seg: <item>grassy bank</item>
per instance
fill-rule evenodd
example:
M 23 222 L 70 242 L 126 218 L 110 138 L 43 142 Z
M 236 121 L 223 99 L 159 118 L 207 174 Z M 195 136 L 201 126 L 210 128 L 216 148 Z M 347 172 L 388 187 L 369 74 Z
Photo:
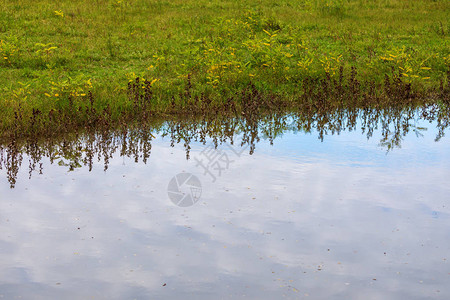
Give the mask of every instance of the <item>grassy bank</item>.
M 84 124 L 96 115 L 107 115 L 110 120 L 132 117 L 137 109 L 153 114 L 183 111 L 191 103 L 203 110 L 214 106 L 210 103 L 240 102 L 238 94 L 250 87 L 270 98 L 277 97 L 278 101 L 291 102 L 318 97 L 353 98 L 368 95 L 372 98 L 394 97 L 407 99 L 416 96 L 435 95 L 434 101 L 439 101 L 448 90 L 448 74 L 450 62 L 449 24 L 450 2 L 446 0 L 365 0 L 245 1 L 227 0 L 213 1 L 193 0 L 157 1 L 153 0 L 67 1 L 18 1 L 0 0 L 0 93 L 0 129 L 4 134 L 20 126 L 25 132 L 39 117 L 46 126 L 52 126 L 52 117 L 58 113 L 60 126 L 66 126 L 62 120 L 70 120 L 71 124 Z

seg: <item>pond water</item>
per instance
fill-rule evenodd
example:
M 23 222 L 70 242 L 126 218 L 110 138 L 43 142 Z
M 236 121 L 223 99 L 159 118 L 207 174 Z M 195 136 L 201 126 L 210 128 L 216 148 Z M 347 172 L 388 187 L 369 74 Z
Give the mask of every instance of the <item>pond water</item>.
M 107 132 L 79 133 L 56 140 L 38 140 L 5 144 L 1 147 L 0 194 L 0 298 L 9 299 L 378 299 L 447 299 L 450 294 L 450 140 L 442 135 L 448 131 L 440 120 L 428 120 L 418 111 L 389 112 L 342 112 L 307 120 L 295 115 L 273 115 L 243 120 L 191 122 L 164 122 L 154 127 Z

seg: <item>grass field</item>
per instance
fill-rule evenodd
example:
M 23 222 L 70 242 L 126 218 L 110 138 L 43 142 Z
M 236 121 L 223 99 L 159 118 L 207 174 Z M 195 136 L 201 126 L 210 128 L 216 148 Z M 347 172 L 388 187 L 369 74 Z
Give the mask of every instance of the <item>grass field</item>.
M 336 82 L 357 80 L 359 89 L 377 94 L 383 93 L 387 81 L 401 81 L 408 89 L 425 94 L 447 87 L 450 58 L 449 30 L 450 2 L 446 0 L 307 0 L 300 1 L 274 0 L 245 1 L 227 0 L 183 0 L 163 1 L 155 0 L 25 1 L 0 0 L 0 130 L 7 131 L 19 124 L 29 124 L 35 115 L 50 116 L 54 111 L 77 110 L 78 114 L 65 114 L 65 118 L 89 118 L 89 111 L 106 111 L 116 118 L 135 109 L 137 95 L 151 102 L 152 111 L 165 111 L 170 103 L 178 103 L 193 98 L 208 99 L 208 103 L 221 102 L 252 84 L 260 93 L 273 95 L 291 102 L 307 92 L 304 85 L 323 85 L 324 81 Z M 351 88 L 349 83 L 341 87 Z

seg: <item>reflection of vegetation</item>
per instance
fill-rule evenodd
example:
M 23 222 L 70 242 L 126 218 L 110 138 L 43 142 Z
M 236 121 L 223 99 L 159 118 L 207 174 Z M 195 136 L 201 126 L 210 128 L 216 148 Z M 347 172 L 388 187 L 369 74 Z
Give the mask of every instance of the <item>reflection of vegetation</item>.
M 442 138 L 445 130 L 450 124 L 450 104 L 432 104 L 418 108 L 414 105 L 395 106 L 391 105 L 387 108 L 381 109 L 370 107 L 352 109 L 336 106 L 321 106 L 306 104 L 296 110 L 284 114 L 283 109 L 271 109 L 270 113 L 260 110 L 253 103 L 250 99 L 244 105 L 245 109 L 240 114 L 234 116 L 217 114 L 166 121 L 150 121 L 113 127 L 105 125 L 86 128 L 82 130 L 68 132 L 63 135 L 56 135 L 52 137 L 32 136 L 25 138 L 13 138 L 0 145 L 0 169 L 5 168 L 10 185 L 14 187 L 19 169 L 25 154 L 29 160 L 29 176 L 35 171 L 42 173 L 42 161 L 45 157 L 52 163 L 57 163 L 62 166 L 68 167 L 69 171 L 85 166 L 91 171 L 95 160 L 103 160 L 105 172 L 108 167 L 110 159 L 115 155 L 133 157 L 136 162 L 141 161 L 146 163 L 151 153 L 151 143 L 154 138 L 153 132 L 171 139 L 171 146 L 181 143 L 185 146 L 187 159 L 190 155 L 190 145 L 193 141 L 205 143 L 210 140 L 217 146 L 223 143 L 249 145 L 250 155 L 255 151 L 257 143 L 262 139 L 268 139 L 271 144 L 286 131 L 291 131 L 317 134 L 320 140 L 331 134 L 338 134 L 343 131 L 361 131 L 369 140 L 376 130 L 381 133 L 380 145 L 385 147 L 388 151 L 401 145 L 402 138 L 411 132 L 419 137 L 426 128 L 418 127 L 418 121 L 432 121 L 437 127 L 436 141 Z

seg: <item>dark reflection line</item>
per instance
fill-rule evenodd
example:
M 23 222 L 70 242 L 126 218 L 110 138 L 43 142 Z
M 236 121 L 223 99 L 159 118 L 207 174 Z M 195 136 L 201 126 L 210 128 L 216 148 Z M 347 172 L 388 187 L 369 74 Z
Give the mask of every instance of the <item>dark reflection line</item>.
M 143 122 L 138 125 L 124 125 L 119 128 L 91 128 L 57 137 L 47 138 L 36 137 L 23 139 L 13 139 L 0 145 L 0 169 L 4 169 L 11 188 L 15 187 L 19 170 L 22 165 L 24 154 L 29 158 L 29 178 L 34 172 L 43 173 L 42 158 L 48 158 L 53 163 L 67 167 L 69 171 L 85 166 L 91 171 L 95 161 L 103 161 L 104 171 L 108 169 L 110 160 L 119 148 L 120 157 L 131 157 L 137 162 L 147 163 L 152 149 L 151 143 L 156 134 L 169 138 L 171 147 L 182 143 L 186 152 L 186 159 L 190 159 L 191 141 L 206 144 L 210 139 L 215 146 L 225 143 L 242 146 L 249 145 L 249 155 L 254 153 L 257 143 L 263 138 L 268 140 L 272 146 L 275 139 L 287 131 L 309 133 L 316 133 L 322 142 L 326 135 L 338 134 L 343 131 L 359 131 L 369 139 L 373 136 L 375 130 L 379 130 L 382 137 L 379 143 L 388 151 L 401 146 L 402 138 L 412 132 L 419 137 L 426 128 L 417 127 L 417 123 L 423 120 L 436 123 L 437 134 L 435 140 L 439 141 L 444 135 L 445 129 L 449 127 L 450 111 L 449 105 L 439 104 L 431 104 L 423 107 L 405 106 L 392 107 L 381 109 L 370 107 L 354 109 L 344 108 L 323 109 L 311 104 L 304 107 L 299 111 L 287 113 L 280 111 L 268 113 L 244 113 L 237 117 L 215 115 L 211 117 L 189 118 L 178 120 Z

